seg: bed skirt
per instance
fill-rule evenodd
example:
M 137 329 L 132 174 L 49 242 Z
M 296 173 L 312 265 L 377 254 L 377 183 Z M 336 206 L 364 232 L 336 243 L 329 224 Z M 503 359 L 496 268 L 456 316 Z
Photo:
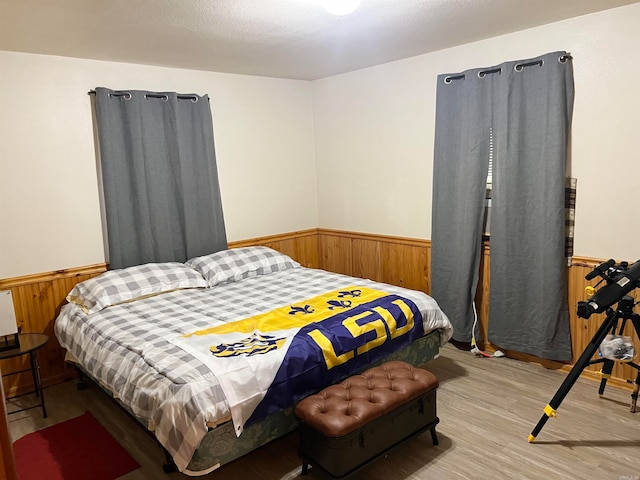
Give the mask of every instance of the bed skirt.
M 293 412 L 294 406 L 276 413 L 261 421 L 245 428 L 241 436 L 237 438 L 231 421 L 224 423 L 209 431 L 204 438 L 192 458 L 186 470 L 181 473 L 194 476 L 204 475 L 296 429 L 298 424 Z M 435 358 L 439 352 L 440 335 L 438 331 L 433 331 L 408 346 L 367 367 L 368 368 L 392 360 L 401 360 L 416 366 L 422 365 Z
M 245 428 L 241 436 L 237 437 L 231 420 L 210 429 L 201 442 L 187 467 L 182 473 L 191 476 L 200 476 L 205 475 L 232 461 L 237 459 L 264 445 L 293 431 L 297 428 L 298 422 L 294 414 L 294 406 L 273 414 L 268 417 Z M 406 347 L 368 366 L 368 368 L 393 360 L 401 360 L 416 366 L 424 365 L 438 356 L 440 347 L 440 334 L 438 330 L 434 330 Z M 66 361 L 75 365 L 83 376 L 90 378 L 94 382 L 119 406 L 128 413 L 130 417 L 136 420 L 149 432 L 145 421 L 137 417 L 105 388 L 83 369 L 67 351 L 65 358 Z

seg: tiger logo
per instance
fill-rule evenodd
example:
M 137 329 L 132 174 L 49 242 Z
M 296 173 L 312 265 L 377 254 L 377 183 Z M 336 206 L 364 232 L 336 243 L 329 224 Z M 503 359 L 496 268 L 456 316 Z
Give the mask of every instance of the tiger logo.
M 254 333 L 249 337 L 233 343 L 224 343 L 210 348 L 212 355 L 222 358 L 227 357 L 249 356 L 261 355 L 280 348 L 284 345 L 286 339 L 257 333 Z

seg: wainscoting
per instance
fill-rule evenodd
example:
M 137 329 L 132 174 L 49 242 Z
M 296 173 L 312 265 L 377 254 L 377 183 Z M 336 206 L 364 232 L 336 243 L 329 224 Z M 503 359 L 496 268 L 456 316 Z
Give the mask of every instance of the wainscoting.
M 425 240 L 323 229 L 311 229 L 302 231 L 232 242 L 229 247 L 241 247 L 251 245 L 264 245 L 287 254 L 306 267 L 323 269 L 397 285 L 430 293 L 430 242 Z M 40 352 L 40 363 L 44 386 L 49 386 L 76 375 L 64 362 L 64 352 L 55 338 L 53 325 L 67 294 L 75 284 L 104 272 L 107 267 L 106 263 L 52 272 L 0 280 L 0 290 L 11 289 L 13 296 L 17 319 L 22 331 L 44 333 L 49 336 L 49 343 Z M 595 333 L 603 319 L 603 315 L 595 315 L 588 321 L 577 317 L 575 307 L 578 301 L 585 299 L 584 288 L 595 281 L 587 282 L 583 277 L 603 259 L 575 257 L 573 266 L 567 269 L 568 281 L 568 296 L 574 361 L 581 354 Z M 482 338 L 486 338 L 488 323 L 489 262 L 490 258 L 489 246 L 484 246 L 480 277 L 476 301 Z M 14 395 L 31 388 L 31 376 L 25 373 L 3 379 L 7 395 Z M 629 388 L 626 379 L 635 379 L 637 371 L 623 364 L 616 364 L 609 383 Z M 549 361 L 514 351 L 507 351 L 507 356 L 541 364 L 548 368 L 569 371 L 570 365 Z M 28 368 L 28 355 L 21 358 L 0 362 L 3 372 L 7 373 Z M 626 333 L 634 338 L 636 351 L 640 353 L 640 343 L 629 323 Z M 596 365 L 584 372 L 587 377 L 599 379 Z M 485 343 L 484 348 L 491 352 L 499 347 Z M 640 301 L 640 293 L 637 288 L 635 295 Z
M 54 333 L 54 322 L 65 302 L 65 297 L 75 284 L 96 276 L 107 270 L 107 263 L 12 278 L 0 279 L 0 290 L 11 290 L 13 298 L 17 322 L 22 332 L 34 332 L 47 334 L 50 342 L 38 352 L 43 384 L 46 387 L 76 376 L 76 372 L 64 362 L 64 351 L 58 343 Z M 320 257 L 318 249 L 318 229 L 314 229 L 230 243 L 229 247 L 239 247 L 251 245 L 264 245 L 289 255 L 306 267 L 320 268 Z M 6 395 L 12 396 L 32 390 L 32 380 L 29 372 L 3 378 Z M 5 374 L 29 368 L 29 356 L 25 355 L 15 359 L 0 361 L 0 366 Z
M 0 290 L 11 290 L 19 329 L 23 332 L 45 333 L 49 338 L 47 345 L 38 351 L 41 374 L 44 387 L 58 383 L 75 374 L 64 362 L 64 350 L 60 347 L 54 334 L 54 321 L 65 302 L 65 297 L 74 285 L 106 271 L 106 263 L 88 266 L 0 280 Z M 7 397 L 32 390 L 32 381 L 30 373 L 20 373 L 3 379 Z M 18 358 L 0 361 L 0 365 L 4 374 L 29 368 L 29 355 L 24 355 Z
M 321 229 L 318 232 L 321 261 L 321 268 L 328 270 L 398 285 L 430 293 L 430 241 Z M 604 260 L 585 257 L 574 257 L 572 266 L 567 268 L 568 282 L 568 298 L 573 358 L 574 363 L 593 337 L 605 317 L 601 315 L 594 315 L 587 321 L 576 316 L 576 302 L 586 299 L 585 290 L 586 285 L 595 285 L 596 280 L 586 282 L 585 275 Z M 487 339 L 489 317 L 490 251 L 489 245 L 485 244 L 483 248 L 476 302 L 482 339 Z M 631 389 L 626 380 L 636 378 L 637 371 L 629 366 L 616 362 L 608 384 Z M 507 356 L 529 362 L 538 363 L 550 369 L 559 369 L 569 372 L 571 365 L 550 361 L 516 351 L 506 350 Z M 640 352 L 640 341 L 629 321 L 624 333 L 634 338 L 636 352 Z M 600 365 L 594 365 L 586 369 L 583 376 L 599 380 Z M 500 347 L 483 341 L 478 345 L 491 353 Z M 634 291 L 636 300 L 640 300 L 640 288 Z
M 312 268 L 320 268 L 320 257 L 318 247 L 318 233 L 317 229 L 311 229 L 283 234 L 244 240 L 229 243 L 229 248 L 236 248 L 257 245 L 268 247 L 288 255 L 305 267 Z

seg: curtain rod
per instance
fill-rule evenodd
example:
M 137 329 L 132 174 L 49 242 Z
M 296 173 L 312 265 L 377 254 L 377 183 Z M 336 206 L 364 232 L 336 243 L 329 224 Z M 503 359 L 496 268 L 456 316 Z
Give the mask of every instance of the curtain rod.
M 537 60 L 525 63 L 517 63 L 514 67 L 515 72 L 521 72 L 525 67 L 536 66 L 543 66 L 543 60 L 539 59 L 541 60 Z M 489 74 L 498 73 L 499 75 L 502 71 L 501 67 L 497 67 L 489 70 L 479 71 L 477 74 L 479 78 L 482 78 Z M 449 84 L 455 80 L 464 80 L 466 75 L 464 73 L 456 75 L 449 75 L 444 78 L 444 83 Z M 558 63 L 565 63 L 573 58 L 570 54 L 565 55 L 561 55 L 558 59 Z
M 185 95 L 177 94 L 177 98 L 183 100 L 190 100 L 195 103 L 198 101 L 199 97 L 196 95 Z M 109 94 L 112 97 L 125 97 L 127 100 L 131 98 L 131 92 L 121 91 L 123 92 L 113 92 Z M 169 97 L 165 94 L 157 94 L 149 93 L 145 94 L 145 98 L 158 98 L 162 99 L 166 101 Z M 89 95 L 95 95 L 97 91 L 91 90 L 86 93 Z

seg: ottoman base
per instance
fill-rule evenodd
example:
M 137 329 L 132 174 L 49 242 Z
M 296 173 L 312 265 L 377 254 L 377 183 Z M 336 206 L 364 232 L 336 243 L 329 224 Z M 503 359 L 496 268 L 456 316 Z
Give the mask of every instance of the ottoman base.
M 433 444 L 438 445 L 436 426 L 439 422 L 436 412 L 436 383 L 432 389 L 394 408 L 381 416 L 363 424 L 343 436 L 329 436 L 303 421 L 299 424 L 300 444 L 298 454 L 303 459 L 302 475 L 306 474 L 310 465 L 323 471 L 333 478 L 343 478 L 353 473 L 406 440 L 427 430 L 431 433 Z

